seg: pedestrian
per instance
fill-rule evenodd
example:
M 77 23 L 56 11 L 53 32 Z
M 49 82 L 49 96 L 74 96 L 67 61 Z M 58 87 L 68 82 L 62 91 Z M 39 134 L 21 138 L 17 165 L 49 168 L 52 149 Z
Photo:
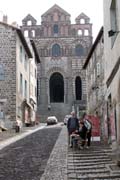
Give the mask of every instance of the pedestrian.
M 87 130 L 86 135 L 87 140 L 87 144 L 86 148 L 89 148 L 91 144 L 92 128 L 92 123 L 90 122 L 88 117 L 86 113 L 84 113 L 83 116 L 83 121 L 85 126 Z
M 78 133 L 79 129 L 79 121 L 77 117 L 76 116 L 75 112 L 73 110 L 71 113 L 71 116 L 68 120 L 67 126 L 68 132 L 68 142 L 70 147 L 73 147 L 73 139 L 71 135 L 74 134 Z
M 22 128 L 22 123 L 20 119 L 20 116 L 18 114 L 15 124 L 15 129 L 16 133 L 19 133 L 21 128 Z

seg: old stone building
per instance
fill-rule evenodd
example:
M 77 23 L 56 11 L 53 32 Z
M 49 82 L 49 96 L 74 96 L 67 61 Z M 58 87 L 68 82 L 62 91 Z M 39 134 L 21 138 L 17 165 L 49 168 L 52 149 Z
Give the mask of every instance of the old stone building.
M 103 1 L 104 9 L 104 43 L 105 63 L 105 82 L 107 87 L 106 94 L 105 99 L 106 97 L 106 118 L 107 122 L 108 132 L 109 143 L 111 143 L 114 150 L 115 150 L 116 160 L 117 160 L 119 165 L 120 165 L 120 47 L 119 49 L 120 43 L 120 1 L 118 0 L 105 0 Z
M 38 66 L 38 113 L 41 117 L 41 121 L 45 119 L 49 115 L 56 115 L 61 122 L 63 118 L 67 113 L 68 115 L 73 108 L 78 113 L 86 108 L 86 76 L 85 72 L 82 68 L 88 52 L 92 44 L 92 25 L 89 18 L 82 12 L 75 20 L 75 24 L 71 24 L 70 14 L 57 5 L 56 4 L 52 7 L 41 16 L 41 25 L 37 25 L 37 21 L 29 14 L 22 20 L 22 24 L 21 28 L 25 36 L 27 36 L 34 40 L 41 58 L 41 65 Z
M 86 71 L 87 77 L 86 76 L 87 82 L 87 110 L 88 114 L 90 114 L 96 116 L 100 122 L 100 136 L 101 140 L 105 140 L 107 137 L 105 136 L 105 132 L 104 115 L 105 97 L 105 86 L 106 88 L 104 81 L 104 31 L 102 26 L 91 48 L 90 52 L 89 52 L 84 65 L 83 68 L 87 70 Z
M 32 80 L 30 76 L 30 70 L 32 66 L 35 70 L 33 71 L 37 71 L 37 63 L 40 62 L 37 52 L 34 45 L 31 41 L 27 42 L 25 38 L 20 29 L 6 23 L 2 22 L 0 22 L 0 115 L 4 116 L 4 126 L 8 128 L 11 128 L 18 117 L 18 115 L 20 119 L 24 124 L 26 120 L 27 121 L 31 122 L 32 118 L 32 114 L 35 114 L 35 108 L 33 108 L 32 102 L 29 100 L 32 100 L 36 102 L 37 96 L 31 96 L 31 88 L 30 86 L 32 82 Z M 37 90 L 37 83 L 35 83 L 35 79 L 38 80 L 34 77 L 34 86 Z M 31 62 L 34 61 L 34 63 Z M 35 72 L 34 75 L 35 77 Z

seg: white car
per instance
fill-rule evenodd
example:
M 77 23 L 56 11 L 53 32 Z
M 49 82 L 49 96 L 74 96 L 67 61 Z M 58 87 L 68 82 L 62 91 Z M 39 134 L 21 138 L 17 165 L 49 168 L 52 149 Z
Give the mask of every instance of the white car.
M 57 118 L 54 116 L 49 116 L 46 121 L 47 125 L 51 125 L 59 123 L 58 122 Z
M 64 125 L 68 125 L 67 124 L 68 119 L 72 116 L 70 115 L 66 115 L 64 119 Z

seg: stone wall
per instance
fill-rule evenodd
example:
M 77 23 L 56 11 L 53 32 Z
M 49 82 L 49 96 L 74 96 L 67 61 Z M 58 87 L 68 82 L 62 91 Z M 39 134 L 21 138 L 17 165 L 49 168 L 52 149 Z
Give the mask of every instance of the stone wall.
M 11 120 L 15 120 L 16 116 L 16 31 L 9 26 L 5 24 L 0 23 L 0 65 L 3 72 L 3 77 L 0 81 L 0 99 L 6 99 L 6 105 L 4 111 L 5 115 Z M 1 74 L 0 76 L 1 78 Z

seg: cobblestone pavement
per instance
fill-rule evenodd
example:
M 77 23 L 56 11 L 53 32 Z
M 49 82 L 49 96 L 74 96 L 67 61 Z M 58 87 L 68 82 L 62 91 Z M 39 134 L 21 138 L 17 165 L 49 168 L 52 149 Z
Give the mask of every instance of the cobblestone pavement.
M 16 143 L 20 142 L 19 146 L 16 145 L 16 148 L 13 148 L 13 146 L 4 152 L 4 150 L 2 156 L 0 153 L 0 169 L 8 169 L 13 173 L 11 174 L 16 174 L 21 177 L 15 177 L 9 176 L 9 179 L 5 178 L 2 179 L 2 175 L 0 170 L 0 180 L 57 180 L 114 180 L 120 180 L 120 168 L 116 166 L 116 165 L 112 160 L 110 155 L 112 151 L 110 147 L 100 144 L 100 142 L 92 142 L 90 149 L 86 149 L 82 150 L 68 148 L 67 130 L 65 126 L 58 125 L 56 126 L 47 126 L 43 129 L 32 135 L 28 136 L 27 141 L 23 140 L 16 142 Z M 16 159 L 16 167 L 13 163 L 10 167 L 8 166 L 10 159 L 7 157 L 11 157 L 13 159 L 17 152 L 22 153 L 20 157 Z M 61 128 L 63 128 L 59 135 L 59 136 L 56 142 L 57 137 L 53 140 L 55 144 L 51 146 L 50 135 L 53 131 L 58 135 Z M 34 149 L 34 154 L 33 152 L 30 156 L 29 153 L 34 147 L 38 146 L 39 150 Z M 30 141 L 33 143 L 34 141 L 38 144 L 33 144 L 32 143 L 32 147 L 29 145 Z M 23 175 L 20 175 L 26 172 L 26 177 L 25 175 L 25 179 Z M 2 167 L 1 161 L 5 165 Z M 39 140 L 36 141 L 36 135 Z M 48 128 L 48 134 L 42 132 L 47 132 Z M 10 152 L 14 152 L 11 156 Z M 2 171 L 7 173 L 7 170 Z M 25 164 L 24 168 L 21 167 Z M 47 142 L 45 138 L 48 138 Z M 46 153 L 49 151 L 48 155 Z M 42 135 L 45 134 L 45 136 Z M 33 155 L 36 154 L 36 156 Z M 33 164 L 34 161 L 34 166 Z
M 48 127 L 40 130 L 32 134 L 4 148 L 0 151 L 0 180 L 39 180 L 44 171 L 45 167 L 55 143 L 61 130 L 61 126 L 57 127 L 54 126 L 49 128 Z
M 67 154 L 68 148 L 67 137 L 67 133 L 66 128 L 64 125 L 57 141 L 51 154 L 46 167 L 45 171 L 40 180 L 67 180 Z

